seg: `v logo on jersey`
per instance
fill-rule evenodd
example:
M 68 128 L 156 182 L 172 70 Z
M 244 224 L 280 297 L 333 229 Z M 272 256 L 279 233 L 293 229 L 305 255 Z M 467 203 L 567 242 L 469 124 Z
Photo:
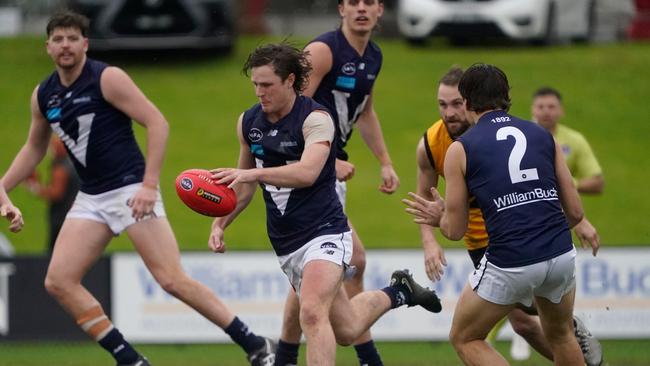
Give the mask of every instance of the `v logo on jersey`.
M 63 142 L 68 148 L 72 154 L 82 166 L 86 167 L 86 161 L 88 141 L 91 128 L 95 116 L 95 112 L 77 117 L 78 127 L 78 136 L 76 141 L 69 136 L 65 132 L 61 127 L 59 122 L 51 124 L 51 127 L 56 134 L 60 137 Z

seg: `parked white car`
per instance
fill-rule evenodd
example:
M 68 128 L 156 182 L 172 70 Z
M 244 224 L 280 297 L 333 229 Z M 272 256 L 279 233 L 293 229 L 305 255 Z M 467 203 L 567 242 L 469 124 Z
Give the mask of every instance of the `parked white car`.
M 399 0 L 397 12 L 398 28 L 407 39 L 414 42 L 422 42 L 431 36 L 441 36 L 449 38 L 453 42 L 464 42 L 472 39 L 502 37 L 548 44 L 568 40 L 589 41 L 593 35 L 596 19 L 596 0 Z

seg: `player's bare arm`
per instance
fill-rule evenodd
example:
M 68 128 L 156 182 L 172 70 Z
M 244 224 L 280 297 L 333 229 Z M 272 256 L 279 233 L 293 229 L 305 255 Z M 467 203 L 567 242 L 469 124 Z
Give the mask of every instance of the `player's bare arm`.
M 555 169 L 560 199 L 561 204 L 570 227 L 571 228 L 578 224 L 583 218 L 584 214 L 581 202 L 576 188 L 573 183 L 573 179 L 567 166 L 559 145 L 556 141 L 555 143 Z
M 144 126 L 147 130 L 146 166 L 143 181 L 143 187 L 133 197 L 130 202 L 133 212 L 133 217 L 138 220 L 152 212 L 154 204 L 157 198 L 157 188 L 169 131 L 169 125 L 160 111 L 144 94 L 124 71 L 116 67 L 108 67 L 101 75 L 101 87 L 104 98 L 115 107 L 123 112 L 133 120 Z
M 281 187 L 294 188 L 300 188 L 312 186 L 320 174 L 328 158 L 332 141 L 334 137 L 334 127 L 331 118 L 328 114 L 321 111 L 313 111 L 306 119 L 306 125 L 309 118 L 317 119 L 321 127 L 326 130 L 325 135 L 316 140 L 305 134 L 305 148 L 300 160 L 295 163 L 273 168 L 259 168 L 243 170 L 239 169 L 225 169 L 214 174 L 213 178 L 218 179 L 218 183 L 224 183 L 233 186 L 239 183 L 252 183 L 259 182 Z M 323 136 L 322 132 L 316 131 L 320 136 Z
M 365 107 L 358 119 L 356 124 L 364 141 L 380 163 L 381 169 L 382 185 L 380 185 L 379 190 L 384 193 L 390 194 L 395 192 L 399 186 L 400 182 L 396 172 L 395 171 L 387 149 L 385 143 L 379 120 L 373 106 L 373 96 L 371 94 Z
M 579 193 L 588 194 L 592 194 L 597 195 L 603 193 L 605 182 L 603 175 L 598 175 L 582 179 L 577 182 L 577 189 Z
M 309 75 L 309 82 L 302 94 L 306 96 L 313 97 L 322 80 L 332 67 L 332 52 L 328 45 L 322 42 L 313 42 L 305 47 L 305 51 L 313 69 Z M 339 159 L 336 159 L 336 177 L 338 181 L 346 181 L 352 178 L 355 172 L 355 167 L 351 162 Z
M 465 179 L 465 175 L 466 157 L 464 149 L 461 143 L 457 141 L 451 144 L 447 152 L 444 165 L 444 172 L 446 184 L 446 198 L 445 211 L 441 219 L 440 228 L 444 236 L 451 240 L 460 240 L 464 235 L 467 229 L 468 224 L 469 202 L 469 194 Z
M 331 69 L 332 65 L 332 56 L 331 49 L 324 42 L 312 42 L 304 48 L 312 67 L 312 71 L 309 75 L 309 82 L 302 94 L 306 96 L 313 97 L 322 80 Z
M 443 249 L 436 240 L 432 226 L 421 224 L 419 226 L 421 241 L 424 253 L 425 270 L 429 278 L 433 281 L 439 281 L 444 273 L 444 268 L 447 264 Z M 416 152 L 417 168 L 417 179 L 416 194 L 428 200 L 433 199 L 430 189 L 432 187 L 437 188 L 438 180 L 438 175 L 427 157 L 424 138 L 421 138 L 418 144 Z
M 223 217 L 217 217 L 213 222 L 208 244 L 211 250 L 218 253 L 223 253 L 226 249 L 226 245 L 224 241 L 224 232 L 226 227 L 235 220 L 235 219 L 248 205 L 253 198 L 256 187 L 255 182 L 247 183 L 237 184 L 232 187 L 235 191 L 237 196 L 237 204 L 232 213 Z M 240 148 L 237 170 L 249 170 L 255 168 L 254 158 L 247 143 L 243 137 L 242 130 L 243 112 L 238 119 L 237 128 L 237 132 Z M 213 174 L 212 178 L 216 180 L 216 174 L 228 170 L 235 170 L 228 168 L 220 168 L 211 170 Z
M 31 123 L 28 135 L 27 140 L 18 153 L 7 171 L 2 178 L 2 185 L 8 193 L 17 185 L 28 177 L 34 170 L 38 164 L 45 156 L 51 135 L 51 130 L 45 118 L 42 114 L 38 105 L 37 96 L 38 86 L 33 91 L 31 98 Z

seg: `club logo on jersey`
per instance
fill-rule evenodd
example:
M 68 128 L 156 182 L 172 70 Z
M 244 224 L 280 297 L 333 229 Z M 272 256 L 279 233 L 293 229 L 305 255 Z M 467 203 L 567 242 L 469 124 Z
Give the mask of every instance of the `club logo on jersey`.
M 55 108 L 60 107 L 61 103 L 61 100 L 59 96 L 55 94 L 56 95 L 52 95 L 48 101 L 46 106 L 48 109 L 51 108 Z
M 330 242 L 326 242 L 326 243 L 321 244 L 320 248 L 322 249 L 329 248 L 333 248 L 335 249 L 339 247 L 334 243 Z
M 196 193 L 197 195 L 198 196 L 207 200 L 211 201 L 215 203 L 220 203 L 221 199 L 223 199 L 219 196 L 213 193 L 203 190 L 205 189 L 199 188 Z
M 193 183 L 191 179 L 186 177 L 184 177 L 183 179 L 182 177 L 180 184 L 183 190 L 190 191 L 193 187 Z
M 354 75 L 356 72 L 356 67 L 355 63 L 351 62 L 347 62 L 349 63 L 345 63 L 341 68 L 342 73 L 346 75 Z
M 248 135 L 249 139 L 253 142 L 257 142 L 261 140 L 263 138 L 263 134 L 262 131 L 256 128 L 252 128 L 249 132 Z

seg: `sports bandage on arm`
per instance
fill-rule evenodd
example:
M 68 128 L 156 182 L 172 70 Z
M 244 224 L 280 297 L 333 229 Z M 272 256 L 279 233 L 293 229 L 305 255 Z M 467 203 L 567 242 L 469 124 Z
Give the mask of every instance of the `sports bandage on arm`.
M 335 129 L 333 121 L 330 115 L 323 111 L 317 110 L 310 113 L 306 118 L 303 125 L 303 133 L 305 141 L 305 147 L 306 147 L 314 143 L 323 142 L 325 141 L 331 144 L 335 135 Z

